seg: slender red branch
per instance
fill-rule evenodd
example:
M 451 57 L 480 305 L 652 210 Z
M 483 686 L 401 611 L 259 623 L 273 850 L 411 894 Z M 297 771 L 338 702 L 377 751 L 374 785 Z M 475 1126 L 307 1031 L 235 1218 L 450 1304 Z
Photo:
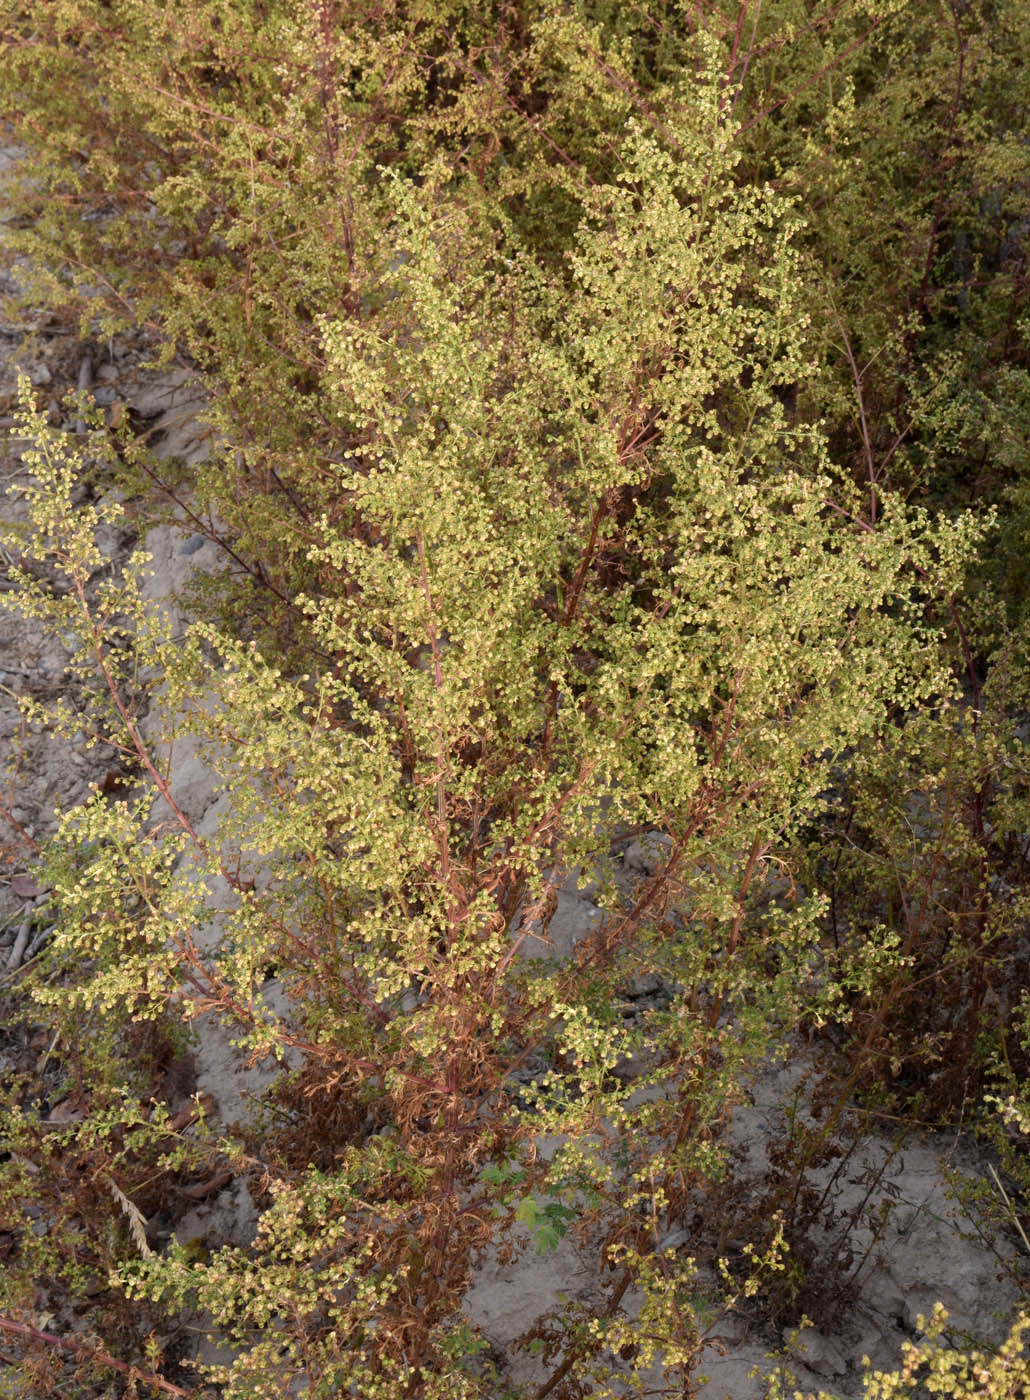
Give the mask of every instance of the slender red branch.
M 845 325 L 831 298 L 830 305 L 840 331 L 855 387 L 860 424 L 870 490 L 870 524 L 875 527 L 877 519 L 877 496 L 876 491 L 877 475 L 874 461 L 872 443 L 865 410 L 862 376 L 859 370 Z
M 761 11 L 761 0 L 758 0 L 748 49 L 744 57 L 743 67 L 739 78 L 736 83 L 736 88 L 729 109 L 729 115 L 732 117 L 739 99 L 743 91 L 743 85 L 753 57 L 755 53 L 755 42 Z M 728 77 L 732 77 L 732 65 Z
M 822 67 L 810 78 L 756 114 L 754 118 L 740 127 L 736 135 L 741 136 L 774 113 L 787 105 L 838 65 L 853 52 L 861 47 L 875 30 L 885 21 L 881 18 L 873 22 L 860 36 L 844 49 L 833 59 Z
M 917 305 L 917 314 L 921 316 L 924 312 L 934 258 L 942 221 L 945 192 L 945 167 L 941 171 L 940 179 Z M 956 78 L 956 89 L 951 106 L 945 146 L 946 151 L 950 148 L 963 93 L 965 73 L 966 45 L 962 35 L 956 7 L 953 3 L 950 7 L 955 31 L 958 59 L 958 68 Z M 910 356 L 914 345 L 915 332 L 911 331 L 908 338 L 908 350 Z
M 563 627 L 569 626 L 575 617 L 589 568 L 594 560 L 601 523 L 610 506 L 609 492 L 605 491 L 599 498 L 592 517 L 587 541 L 584 547 L 559 621 Z M 545 721 L 541 749 L 544 763 L 549 759 L 553 737 L 553 724 L 557 709 L 558 691 L 557 682 L 552 680 L 549 687 Z
M 100 1366 L 112 1368 L 125 1375 L 133 1382 L 149 1385 L 167 1394 L 190 1400 L 197 1392 L 184 1389 L 154 1373 L 114 1358 L 98 1347 L 94 1347 L 84 1340 L 56 1335 L 0 1315 L 0 1330 L 25 1339 L 40 1342 L 56 1350 L 71 1352 Z
M 445 731 L 442 722 L 437 724 L 437 757 L 436 788 L 437 810 L 437 842 L 440 859 L 440 873 L 444 887 L 451 886 L 451 862 L 449 841 L 446 784 L 448 772 Z M 421 585 L 427 608 L 426 623 L 433 663 L 433 677 L 438 701 L 442 701 L 443 682 L 442 657 L 439 636 L 435 621 L 435 606 L 430 587 L 423 532 L 420 528 L 415 535 L 420 569 Z

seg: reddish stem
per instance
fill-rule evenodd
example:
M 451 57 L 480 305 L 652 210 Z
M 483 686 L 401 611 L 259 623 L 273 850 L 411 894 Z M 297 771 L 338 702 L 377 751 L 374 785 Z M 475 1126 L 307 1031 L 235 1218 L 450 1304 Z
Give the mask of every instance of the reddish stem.
M 119 1360 L 85 1341 L 56 1335 L 0 1315 L 0 1329 L 10 1334 L 42 1343 L 56 1350 L 69 1351 L 101 1366 L 112 1368 L 129 1377 L 131 1382 L 142 1382 L 167 1394 L 191 1400 L 195 1393 L 173 1384 L 157 1374 Z

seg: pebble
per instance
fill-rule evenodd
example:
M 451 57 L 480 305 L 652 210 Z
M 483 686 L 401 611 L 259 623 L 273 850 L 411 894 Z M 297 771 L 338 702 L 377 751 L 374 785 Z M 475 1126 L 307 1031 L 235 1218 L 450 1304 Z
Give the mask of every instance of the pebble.
M 649 1069 L 653 1063 L 645 1054 L 633 1053 L 622 1058 L 614 1067 L 612 1072 L 615 1077 L 624 1083 L 639 1077 Z
M 644 973 L 633 978 L 629 988 L 629 995 L 634 998 L 640 998 L 652 995 L 660 991 L 663 985 L 661 977 L 653 973 Z
M 785 1346 L 790 1355 L 816 1374 L 830 1378 L 843 1375 L 847 1370 L 847 1361 L 840 1349 L 831 1339 L 808 1325 L 796 1333 L 786 1330 L 784 1336 Z
M 44 387 L 49 385 L 52 381 L 52 375 L 49 369 L 45 363 L 39 362 L 30 367 L 29 373 L 29 377 L 32 384 L 37 387 Z
M 670 1233 L 660 1241 L 658 1248 L 658 1253 L 664 1253 L 665 1250 L 678 1248 L 683 1244 L 688 1242 L 691 1238 L 691 1232 L 685 1229 L 681 1228 Z
M 203 547 L 206 542 L 205 536 L 196 532 L 188 538 L 179 548 L 179 554 L 183 556 L 188 556 L 197 552 Z
M 653 831 L 644 834 L 640 839 L 630 844 L 625 853 L 624 860 L 628 868 L 653 875 L 666 864 L 673 844 L 671 837 L 664 833 Z

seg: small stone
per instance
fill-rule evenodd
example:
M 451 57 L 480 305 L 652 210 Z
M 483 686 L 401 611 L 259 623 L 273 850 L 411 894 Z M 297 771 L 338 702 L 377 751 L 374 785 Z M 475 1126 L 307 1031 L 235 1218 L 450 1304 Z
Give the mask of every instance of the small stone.
M 667 861 L 673 844 L 672 838 L 666 834 L 653 830 L 630 844 L 625 853 L 624 862 L 628 868 L 653 875 L 663 867 Z
M 804 1327 L 793 1337 L 788 1333 L 785 1337 L 787 1348 L 792 1357 L 816 1374 L 825 1377 L 838 1377 L 847 1371 L 847 1360 L 833 1341 L 812 1327 Z
M 54 1123 L 69 1123 L 81 1121 L 85 1115 L 84 1110 L 69 1098 L 61 1101 L 52 1108 L 49 1115 L 49 1122 Z
M 639 1053 L 631 1053 L 620 1060 L 613 1069 L 613 1073 L 616 1078 L 625 1083 L 637 1078 L 646 1072 L 651 1066 L 651 1062 L 646 1055 Z
M 179 548 L 179 555 L 188 556 L 197 552 L 203 547 L 206 542 L 205 536 L 196 532 L 188 538 Z
M 32 384 L 37 387 L 44 387 L 49 385 L 52 381 L 52 373 L 44 362 L 37 362 L 29 368 L 29 377 Z
M 629 985 L 629 995 L 634 998 L 641 998 L 654 995 L 662 989 L 662 980 L 656 973 L 643 973 L 633 978 Z

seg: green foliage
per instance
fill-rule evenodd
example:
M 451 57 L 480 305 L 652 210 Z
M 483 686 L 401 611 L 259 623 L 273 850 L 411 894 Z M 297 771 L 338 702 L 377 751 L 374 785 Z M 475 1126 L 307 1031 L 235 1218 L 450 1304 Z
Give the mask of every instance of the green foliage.
M 1013 270 L 1025 166 L 1015 4 L 963 8 L 854 2 L 814 17 L 790 1 L 687 19 L 613 4 L 287 7 L 241 0 L 169 8 L 141 0 L 0 3 L 0 88 L 32 164 L 13 246 L 32 255 L 41 293 L 75 309 L 94 335 L 145 321 L 200 367 L 221 446 L 205 464 L 170 468 L 97 426 L 81 451 L 24 402 L 29 530 L 18 546 L 61 571 L 64 592 L 22 569 L 14 605 L 41 624 L 79 635 L 74 672 L 95 694 L 95 725 L 138 765 L 139 793 L 68 812 L 45 857 L 60 915 L 50 971 L 31 986 L 70 1037 L 86 1015 L 102 1028 L 66 1150 L 97 1150 L 122 1197 L 198 1163 L 248 1176 L 262 1209 L 256 1240 L 199 1258 L 181 1245 L 142 1255 L 129 1229 L 98 1254 L 121 1301 L 206 1312 L 237 1358 L 209 1372 L 230 1399 L 278 1394 L 298 1375 L 318 1394 L 487 1396 L 496 1378 L 461 1307 L 476 1259 L 529 1233 L 541 1255 L 588 1228 L 604 1234 L 617 1268 L 607 1304 L 538 1338 L 557 1375 L 603 1396 L 614 1351 L 688 1382 L 709 1339 L 709 1317 L 784 1269 L 782 1220 L 702 1299 L 696 1260 L 666 1259 L 654 1228 L 720 1177 L 723 1123 L 747 1076 L 803 1024 L 839 1028 L 843 1086 L 831 1127 L 852 1095 L 900 1079 L 893 1108 L 940 1111 L 981 1087 L 982 1067 L 1009 1053 L 1007 1091 L 1023 1092 L 999 988 L 1015 986 L 1025 899 L 1012 892 L 1027 789 L 1014 723 L 1028 683 L 1018 639 L 1025 342 L 1016 335 L 1026 287 Z M 134 490 L 158 486 L 211 510 L 240 567 L 179 638 L 142 598 L 138 569 L 112 581 L 94 539 L 105 510 L 72 500 L 85 455 Z M 199 1131 L 172 1152 L 165 1123 L 120 1100 L 122 1030 L 190 1022 L 217 1017 L 243 1055 L 281 1072 L 264 1105 L 281 1123 L 265 1136 Z M 182 734 L 195 735 L 228 800 L 203 832 L 175 802 L 160 750 Z M 600 872 L 602 918 L 570 953 L 543 957 L 561 883 L 574 867 Z M 612 874 L 625 839 L 647 827 L 668 838 L 664 862 L 630 887 Z M 669 993 L 631 1028 L 619 1013 L 623 990 L 640 971 L 657 971 Z M 21 1159 L 0 1176 L 5 1211 L 27 1190 L 22 1158 L 53 1173 L 52 1156 L 20 1125 Z M 1005 455 L 973 492 L 968 467 L 1005 420 Z M 7 1306 L 26 1305 L 35 1247 L 25 1242 Z M 918 990 L 934 969 L 947 991 L 921 1020 Z M 778 869 L 800 869 L 806 895 L 776 899 Z M 970 571 L 985 552 L 990 568 L 966 615 Z M 535 1154 L 543 1133 L 563 1143 L 549 1169 Z M 648 1066 L 634 1085 L 617 1072 L 635 1054 Z M 143 725 L 142 676 L 159 679 Z M 546 1065 L 529 1085 L 516 1078 L 531 1057 Z
M 913 1400 L 925 1396 L 950 1396 L 957 1400 L 1007 1400 L 1024 1395 L 1030 1385 L 1030 1360 L 1027 1356 L 1025 1337 L 1030 1321 L 1024 1313 L 1018 1317 L 1005 1341 L 993 1356 L 975 1349 L 967 1351 L 943 1344 L 947 1328 L 947 1312 L 938 1304 L 930 1321 L 918 1319 L 918 1330 L 924 1334 L 921 1341 L 903 1343 L 903 1365 L 891 1372 L 866 1370 L 863 1389 L 864 1400 Z M 832 1400 L 822 1393 L 817 1397 L 805 1397 L 805 1400 Z

